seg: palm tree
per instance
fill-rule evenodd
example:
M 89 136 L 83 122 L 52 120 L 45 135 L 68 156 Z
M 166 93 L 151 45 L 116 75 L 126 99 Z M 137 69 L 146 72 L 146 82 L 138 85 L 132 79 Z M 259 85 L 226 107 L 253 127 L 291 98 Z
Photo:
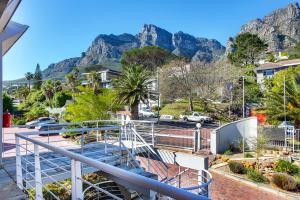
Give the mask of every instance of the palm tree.
M 76 66 L 70 73 L 65 76 L 66 82 L 68 86 L 72 91 L 73 92 L 75 92 L 75 89 L 77 84 L 77 80 L 79 76 L 80 75 L 79 70 Z
M 146 104 L 148 103 L 149 99 L 156 99 L 156 96 L 150 90 L 148 86 L 152 83 L 151 76 L 151 72 L 142 67 L 138 65 L 130 65 L 123 68 L 123 71 L 120 77 L 115 81 L 114 85 L 117 93 L 116 102 L 122 104 L 126 104 L 130 106 L 131 117 L 133 120 L 138 119 L 139 115 L 138 114 L 138 106 L 141 101 Z
M 291 77 L 286 80 L 286 92 L 285 90 L 286 96 L 286 110 L 285 114 L 283 111 L 284 109 L 283 96 L 284 96 L 283 92 L 283 88 L 282 84 L 278 86 L 277 85 L 273 86 L 272 90 L 267 92 L 267 109 L 271 118 L 278 119 L 282 118 L 281 119 L 285 117 L 286 115 L 289 120 L 294 120 L 295 124 L 295 126 L 299 127 L 300 123 L 300 72 L 299 74 L 295 74 Z
M 52 108 L 52 100 L 55 92 L 54 85 L 53 81 L 49 80 L 45 81 L 42 85 L 41 88 L 46 98 L 48 99 L 50 107 Z
M 99 75 L 96 71 L 91 71 L 87 76 L 88 82 L 89 84 L 92 88 L 95 94 L 96 94 L 100 86 L 99 84 L 100 80 Z
M 28 85 L 29 91 L 30 93 L 31 81 L 32 80 L 34 79 L 34 74 L 30 73 L 32 72 L 27 72 L 26 74 L 25 72 L 25 77 L 28 82 Z

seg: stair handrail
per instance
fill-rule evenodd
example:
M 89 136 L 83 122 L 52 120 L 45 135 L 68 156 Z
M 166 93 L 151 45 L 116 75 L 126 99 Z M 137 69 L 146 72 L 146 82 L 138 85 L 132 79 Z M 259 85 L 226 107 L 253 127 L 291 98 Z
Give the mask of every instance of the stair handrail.
M 19 143 L 19 139 L 23 139 L 28 141 L 38 146 L 40 146 L 50 150 L 54 152 L 70 158 L 76 163 L 77 162 L 84 163 L 114 176 L 117 174 L 118 178 L 132 184 L 145 188 L 149 189 L 172 198 L 179 199 L 193 200 L 197 200 L 201 199 L 205 200 L 209 199 L 206 197 L 197 195 L 179 188 L 174 187 L 146 177 L 136 174 L 102 162 L 97 161 L 79 154 L 74 153 L 63 148 L 49 144 L 34 138 L 29 138 L 26 134 L 24 135 L 21 133 L 15 133 L 16 139 L 16 146 L 20 145 Z M 17 162 L 21 161 L 20 152 L 17 151 Z M 23 183 L 18 180 L 18 186 L 22 187 Z M 17 168 L 22 166 L 17 163 Z

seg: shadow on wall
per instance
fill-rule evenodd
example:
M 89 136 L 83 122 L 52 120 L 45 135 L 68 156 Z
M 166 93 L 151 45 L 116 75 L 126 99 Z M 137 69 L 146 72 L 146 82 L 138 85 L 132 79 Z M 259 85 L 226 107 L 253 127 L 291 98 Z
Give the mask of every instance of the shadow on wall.
M 257 132 L 258 122 L 257 117 L 251 117 L 232 122 L 224 125 L 212 131 L 211 136 L 211 151 L 213 154 L 222 153 L 226 150 L 227 150 L 229 145 L 232 144 L 237 146 L 244 136 L 246 142 L 249 148 L 249 149 L 253 149 L 254 145 L 249 141 L 253 141 L 253 139 L 257 138 Z

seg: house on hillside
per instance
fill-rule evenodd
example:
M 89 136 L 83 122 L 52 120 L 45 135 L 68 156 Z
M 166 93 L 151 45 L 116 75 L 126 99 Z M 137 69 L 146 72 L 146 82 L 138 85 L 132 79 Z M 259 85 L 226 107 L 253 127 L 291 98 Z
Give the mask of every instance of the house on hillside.
M 112 86 L 112 80 L 116 77 L 120 75 L 120 72 L 115 70 L 107 69 L 109 68 L 104 68 L 103 70 L 97 71 L 97 75 L 98 73 L 101 81 L 100 86 L 103 88 L 111 88 Z M 82 73 L 81 75 L 83 79 L 81 83 L 83 85 L 88 85 L 89 83 L 87 79 L 87 76 L 91 73 Z
M 262 84 L 265 77 L 266 78 L 270 78 L 274 76 L 277 73 L 282 70 L 288 69 L 290 67 L 295 67 L 299 65 L 300 65 L 300 59 L 295 59 L 291 60 L 287 60 L 276 62 L 272 62 L 266 63 L 261 65 L 255 69 L 257 76 L 257 83 Z

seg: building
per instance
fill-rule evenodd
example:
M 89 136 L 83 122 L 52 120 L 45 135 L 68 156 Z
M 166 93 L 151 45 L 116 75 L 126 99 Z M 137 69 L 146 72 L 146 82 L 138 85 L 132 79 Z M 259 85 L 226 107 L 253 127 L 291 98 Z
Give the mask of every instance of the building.
M 276 62 L 271 62 L 263 64 L 256 68 L 257 79 L 257 83 L 262 84 L 265 77 L 266 78 L 270 78 L 274 76 L 274 74 L 278 73 L 278 72 L 289 68 L 290 67 L 295 67 L 299 65 L 300 65 L 300 59 L 295 59 L 291 60 L 287 60 Z
M 98 73 L 101 81 L 100 87 L 101 86 L 103 88 L 111 88 L 112 86 L 112 80 L 121 74 L 120 73 L 119 71 L 118 71 L 105 68 L 103 70 L 99 71 L 97 71 L 97 75 Z M 88 85 L 89 83 L 87 79 L 87 76 L 91 73 L 82 73 L 82 77 L 83 79 L 81 84 L 84 85 Z

